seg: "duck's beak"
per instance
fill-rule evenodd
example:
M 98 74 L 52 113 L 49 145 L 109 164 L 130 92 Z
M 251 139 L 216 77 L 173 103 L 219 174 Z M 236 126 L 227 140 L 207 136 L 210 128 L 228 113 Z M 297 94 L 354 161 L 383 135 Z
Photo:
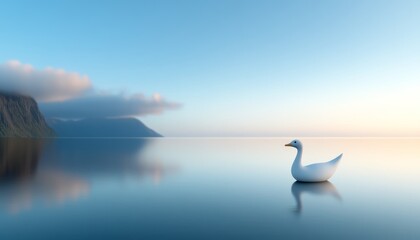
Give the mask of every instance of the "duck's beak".
M 286 146 L 292 146 L 292 144 L 290 143 L 286 144 L 284 145 Z

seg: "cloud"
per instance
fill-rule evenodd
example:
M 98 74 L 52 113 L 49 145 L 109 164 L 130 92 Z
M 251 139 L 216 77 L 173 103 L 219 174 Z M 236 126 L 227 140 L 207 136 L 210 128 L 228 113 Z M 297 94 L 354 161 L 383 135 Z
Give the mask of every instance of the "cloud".
M 130 95 L 124 94 L 117 94 L 101 93 L 94 89 L 90 80 L 87 76 L 72 72 L 67 72 L 61 69 L 47 68 L 39 70 L 28 64 L 23 64 L 18 61 L 13 60 L 0 65 L 0 89 L 8 91 L 16 92 L 34 97 L 39 103 L 40 109 L 46 117 L 51 117 L 69 119 L 91 118 L 112 117 L 129 117 L 142 116 L 150 114 L 160 114 L 165 110 L 179 108 L 180 104 L 172 102 L 166 100 L 158 94 L 154 94 L 151 98 L 139 93 Z
M 78 98 L 63 102 L 53 102 L 40 104 L 40 107 L 43 113 L 48 117 L 52 117 L 68 119 L 89 118 L 116 117 L 125 117 L 142 116 L 152 114 L 159 114 L 165 110 L 178 108 L 180 104 L 169 102 L 164 99 L 158 94 L 153 95 L 150 99 L 140 94 L 137 94 L 128 96 L 124 95 L 98 94 L 95 95 Z
M 90 80 L 87 76 L 72 72 L 67 72 L 61 69 L 56 69 L 49 67 L 42 70 L 39 70 L 28 64 L 24 64 L 16 60 L 12 60 L 0 65 L 0 83 L 1 89 L 14 92 L 17 92 L 34 97 L 38 101 L 42 102 L 61 101 L 81 96 L 92 90 L 92 84 Z

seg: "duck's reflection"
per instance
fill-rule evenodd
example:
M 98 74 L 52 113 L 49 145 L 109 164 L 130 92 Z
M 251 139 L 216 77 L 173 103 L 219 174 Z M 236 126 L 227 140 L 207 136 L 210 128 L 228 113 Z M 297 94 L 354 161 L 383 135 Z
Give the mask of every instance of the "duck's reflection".
M 158 184 L 162 176 L 174 169 L 158 161 L 143 159 L 141 154 L 147 144 L 147 140 L 141 139 L 132 140 L 76 139 L 71 140 L 61 139 L 46 142 L 42 140 L 28 139 L 0 139 L 0 209 L 5 208 L 15 213 L 27 208 L 39 200 L 44 204 L 58 203 L 79 198 L 89 193 L 91 179 L 106 178 L 134 177 L 139 178 L 146 176 L 150 177 Z
M 339 193 L 336 188 L 332 183 L 328 181 L 316 183 L 309 183 L 299 182 L 297 181 L 292 184 L 291 188 L 291 192 L 296 202 L 296 207 L 294 210 L 295 213 L 299 215 L 302 211 L 303 207 L 302 200 L 302 195 L 306 193 L 312 195 L 328 195 L 332 196 L 338 200 L 342 199 Z

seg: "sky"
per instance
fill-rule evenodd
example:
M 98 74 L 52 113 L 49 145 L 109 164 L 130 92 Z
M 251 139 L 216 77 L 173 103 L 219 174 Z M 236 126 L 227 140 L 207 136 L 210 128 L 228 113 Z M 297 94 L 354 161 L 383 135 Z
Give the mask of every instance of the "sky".
M 264 0 L 140 1 L 25 1 L 2 1 L 0 13 L 0 89 L 17 90 L 34 96 L 48 117 L 74 118 L 93 117 L 137 117 L 150 127 L 166 136 L 204 137 L 209 136 L 323 136 L 420 136 L 420 1 L 345 0 L 339 1 L 268 1 Z

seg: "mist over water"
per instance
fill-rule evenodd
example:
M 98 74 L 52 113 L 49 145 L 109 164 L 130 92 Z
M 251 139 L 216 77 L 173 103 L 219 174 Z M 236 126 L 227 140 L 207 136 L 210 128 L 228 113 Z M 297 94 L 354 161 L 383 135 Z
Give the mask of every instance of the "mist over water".
M 255 139 L 164 139 L 62 139 L 50 140 L 2 139 L 0 145 L 0 238 L 5 239 L 114 239 L 118 238 L 133 239 L 209 239 L 232 238 L 248 239 L 301 238 L 349 239 L 390 238 L 418 239 L 420 235 L 416 220 L 420 214 L 420 195 L 417 190 L 420 180 L 418 169 L 420 165 L 420 139 L 301 139 L 304 145 L 303 160 L 304 164 L 327 161 L 344 152 L 343 158 L 335 175 L 328 182 L 316 184 L 296 183 L 289 172 L 296 151 L 283 146 L 292 139 L 285 138 Z

